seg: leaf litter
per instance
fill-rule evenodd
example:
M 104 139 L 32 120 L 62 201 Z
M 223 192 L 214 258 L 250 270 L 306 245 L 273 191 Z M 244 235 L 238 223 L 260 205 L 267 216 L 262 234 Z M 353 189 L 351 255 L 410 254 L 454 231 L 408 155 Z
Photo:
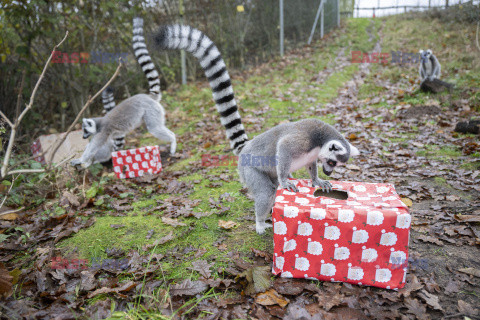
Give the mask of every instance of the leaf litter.
M 324 106 L 305 110 L 304 116 L 320 116 L 335 115 L 335 125 L 363 152 L 359 159 L 332 174 L 334 179 L 393 183 L 413 214 L 410 248 L 409 271 L 405 287 L 397 292 L 341 283 L 318 282 L 301 279 L 271 278 L 272 253 L 253 248 L 248 256 L 241 255 L 226 244 L 227 237 L 218 240 L 214 245 L 229 255 L 230 261 L 221 269 L 214 268 L 216 257 L 204 257 L 206 250 L 194 247 L 187 259 L 193 259 L 191 271 L 196 277 L 165 283 L 162 277 L 162 262 L 183 258 L 189 253 L 153 254 L 148 251 L 182 236 L 181 232 L 170 232 L 138 250 L 112 250 L 107 254 L 114 259 L 125 259 L 125 263 L 69 268 L 77 258 L 73 252 L 64 268 L 53 268 L 52 259 L 63 254 L 54 246 L 58 241 L 94 224 L 96 208 L 111 207 L 114 215 L 124 215 L 135 208 L 131 204 L 140 197 L 139 187 L 148 188 L 170 196 L 158 201 L 149 211 L 162 213 L 161 221 L 171 227 L 189 229 L 183 219 L 190 217 L 201 219 L 212 214 L 227 215 L 230 208 L 225 204 L 235 202 L 235 197 L 227 192 L 209 201 L 211 210 L 204 212 L 195 209 L 201 201 L 188 198 L 198 181 L 179 181 L 184 172 L 168 172 L 134 179 L 133 183 L 118 181 L 104 187 L 102 195 L 85 200 L 78 191 L 63 190 L 57 202 L 65 212 L 55 216 L 40 215 L 54 207 L 47 203 L 36 209 L 24 210 L 13 215 L 10 220 L 0 219 L 0 235 L 6 235 L 0 243 L 0 293 L 6 317 L 42 318 L 111 317 L 111 304 L 115 302 L 117 311 L 127 311 L 127 304 L 140 297 L 143 305 L 167 315 L 180 308 L 191 299 L 203 297 L 213 288 L 219 297 L 201 299 L 187 316 L 178 312 L 178 317 L 193 318 L 202 314 L 205 318 L 308 319 L 426 319 L 478 317 L 479 258 L 480 170 L 444 161 L 437 156 L 443 145 L 458 151 L 454 162 L 470 164 L 479 163 L 469 156 L 478 151 L 478 138 L 458 135 L 452 131 L 456 121 L 463 117 L 469 100 L 458 103 L 442 100 L 427 101 L 427 109 L 435 112 L 419 112 L 419 106 L 404 103 L 403 99 L 414 97 L 416 84 L 406 77 L 393 80 L 383 76 L 363 63 L 359 69 L 338 93 L 337 97 Z M 223 132 L 218 129 L 218 120 L 212 109 L 201 124 L 182 136 L 183 141 L 203 141 L 202 146 L 196 146 L 202 152 L 224 140 Z M 333 65 L 312 75 L 313 82 L 322 83 L 335 73 L 348 67 L 347 50 L 341 50 Z M 189 166 L 190 171 L 210 180 L 210 188 L 220 188 L 233 177 L 224 174 L 214 177 L 197 160 Z M 259 118 L 268 116 L 270 108 L 259 106 L 254 115 L 246 114 L 245 119 L 253 133 L 265 131 Z M 300 50 L 294 50 L 278 62 L 279 69 L 312 55 L 314 47 L 307 47 Z M 382 89 L 381 97 L 359 98 L 359 91 L 364 83 L 370 83 Z M 242 226 L 225 218 L 218 227 L 228 229 Z M 261 75 L 272 66 L 266 64 L 253 69 L 249 75 Z M 161 303 L 148 298 L 155 290 L 164 298 Z M 176 161 L 190 157 L 187 143 L 185 149 Z M 107 297 L 89 305 L 89 299 L 101 296 Z M 385 103 L 389 108 L 378 108 L 377 103 Z M 19 252 L 25 252 L 23 259 L 16 259 Z M 158 236 L 152 231 L 148 233 L 149 239 Z M 112 229 L 125 227 L 112 224 Z M 227 289 L 230 295 L 222 295 Z

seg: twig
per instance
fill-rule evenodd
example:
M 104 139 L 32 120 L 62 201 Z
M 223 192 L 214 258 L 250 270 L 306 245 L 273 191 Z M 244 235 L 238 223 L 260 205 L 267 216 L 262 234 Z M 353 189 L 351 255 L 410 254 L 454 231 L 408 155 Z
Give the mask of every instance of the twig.
M 18 212 L 24 209 L 26 207 L 20 207 L 20 208 L 12 210 L 5 211 L 0 213 L 0 217 L 1 216 L 9 214 Z
M 24 84 L 24 83 L 26 72 L 25 68 L 22 73 L 22 76 L 20 88 L 17 98 L 17 101 L 15 115 L 16 119 L 18 116 L 20 111 L 20 107 L 22 95 Z
M 13 124 L 1 110 L 0 113 L 0 114 L 8 124 L 10 127 L 13 127 Z
M 8 164 L 12 151 L 17 129 L 21 121 L 28 111 L 32 108 L 35 96 L 37 91 L 40 84 L 43 79 L 54 53 L 59 46 L 65 41 L 68 35 L 68 31 L 67 31 L 64 38 L 54 47 L 35 86 L 32 92 L 29 103 L 22 112 L 17 118 L 14 123 L 10 122 L 2 112 L 2 115 L 10 126 L 11 128 L 10 136 L 2 167 L 1 166 L 0 175 L 2 178 L 12 173 L 9 172 L 7 173 Z M 20 87 L 20 91 L 24 90 Z M 19 170 L 15 171 L 18 173 Z M 22 83 L 23 86 L 23 80 Z
M 480 50 L 479 39 L 479 30 L 480 22 L 477 22 L 476 37 L 476 45 L 478 49 L 479 50 Z
M 1 204 L 0 203 L 0 208 L 2 208 L 5 202 L 13 187 L 15 181 L 17 177 L 13 177 L 12 180 L 10 187 L 5 196 Z
M 104 87 L 99 90 L 93 97 L 89 97 L 88 101 L 86 103 L 77 115 L 75 119 L 70 126 L 65 134 L 55 146 L 51 155 L 50 156 L 49 160 L 47 162 L 49 167 L 51 165 L 52 161 L 53 158 L 59 148 L 63 143 L 66 139 L 69 134 L 73 129 L 76 124 L 88 106 L 92 103 L 94 99 L 102 93 L 110 84 L 116 77 L 119 73 L 120 69 L 122 66 L 122 62 L 119 62 L 119 64 L 115 72 L 108 82 L 104 85 Z

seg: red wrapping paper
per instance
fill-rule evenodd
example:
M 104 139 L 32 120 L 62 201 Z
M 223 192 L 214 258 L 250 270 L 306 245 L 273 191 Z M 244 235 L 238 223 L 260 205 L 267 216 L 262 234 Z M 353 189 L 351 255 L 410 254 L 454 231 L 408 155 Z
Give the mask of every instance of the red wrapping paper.
M 298 194 L 281 188 L 277 191 L 273 213 L 274 235 L 274 250 L 273 273 L 285 277 L 316 279 L 324 281 L 340 281 L 355 284 L 373 286 L 390 289 L 402 288 L 405 284 L 408 256 L 408 247 L 411 218 L 407 207 L 402 201 L 391 184 L 331 181 L 334 190 L 346 191 L 349 195 L 345 201 L 326 197 L 312 195 L 317 188 L 312 187 L 310 180 L 292 180 L 299 190 Z
M 160 154 L 158 146 L 148 146 L 143 148 L 124 150 L 112 152 L 112 160 L 115 174 L 121 179 L 143 176 L 145 174 L 155 174 L 161 172 L 162 168 Z

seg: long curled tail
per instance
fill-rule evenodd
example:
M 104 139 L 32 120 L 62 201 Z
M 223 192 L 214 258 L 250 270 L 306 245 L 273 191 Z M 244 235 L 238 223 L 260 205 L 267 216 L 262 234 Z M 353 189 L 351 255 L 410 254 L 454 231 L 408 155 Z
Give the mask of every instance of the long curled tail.
M 161 100 L 160 82 L 159 75 L 153 63 L 146 46 L 145 40 L 143 34 L 143 19 L 138 17 L 133 19 L 133 47 L 135 55 L 142 69 L 146 76 L 148 81 L 150 94 L 156 97 L 157 102 Z
M 114 98 L 113 90 L 109 85 L 102 93 L 102 101 L 105 112 L 107 113 L 113 109 L 116 105 Z
M 220 114 L 220 119 L 222 124 L 226 129 L 226 133 L 234 153 L 238 154 L 248 140 L 248 138 L 245 132 L 234 96 L 233 88 L 231 82 L 225 63 L 216 45 L 202 32 L 189 26 L 177 25 L 169 25 L 161 27 L 159 31 L 154 35 L 154 42 L 162 49 L 171 49 L 186 50 L 195 56 L 198 60 L 203 69 L 213 91 L 213 98 L 216 103 L 217 110 Z

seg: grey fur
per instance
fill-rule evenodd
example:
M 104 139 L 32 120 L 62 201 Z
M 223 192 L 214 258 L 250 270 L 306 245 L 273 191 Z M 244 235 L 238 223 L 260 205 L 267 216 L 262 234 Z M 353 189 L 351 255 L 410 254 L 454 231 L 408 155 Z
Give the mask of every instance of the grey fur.
M 145 94 L 138 94 L 125 100 L 103 117 L 90 119 L 94 121 L 97 133 L 93 137 L 80 158 L 71 161 L 72 165 L 80 165 L 87 167 L 93 163 L 95 154 L 98 149 L 108 141 L 122 136 L 138 127 L 144 122 L 149 132 L 157 138 L 171 143 L 170 153 L 173 155 L 176 149 L 176 141 L 175 134 L 165 126 L 165 116 L 163 107 L 151 95 Z
M 203 69 L 211 87 L 217 110 L 220 115 L 220 121 L 226 130 L 226 134 L 234 153 L 238 154 L 248 139 L 243 126 L 234 95 L 233 88 L 231 84 L 231 80 L 224 61 L 218 49 L 211 39 L 202 32 L 189 26 L 179 25 L 167 25 L 161 27 L 154 37 L 154 42 L 159 48 L 164 49 L 184 50 L 191 53 L 199 62 Z
M 257 233 L 261 234 L 272 225 L 265 222 L 274 204 L 276 191 L 279 185 L 283 188 L 296 192 L 298 191 L 295 185 L 288 180 L 289 175 L 302 167 L 307 167 L 312 180 L 313 186 L 318 186 L 327 191 L 331 190 L 331 184 L 327 181 L 319 179 L 317 175 L 317 160 L 321 162 L 325 174 L 330 175 L 337 163 L 346 163 L 350 156 L 358 156 L 358 150 L 354 147 L 336 130 L 331 126 L 317 119 L 306 119 L 291 123 L 281 124 L 257 136 L 252 140 L 247 142 L 239 155 L 238 167 L 241 181 L 247 187 L 255 202 L 256 226 Z M 275 163 L 254 163 L 252 159 L 258 159 L 275 159 Z M 250 163 L 246 163 L 247 158 L 251 159 Z
M 161 98 L 160 87 L 160 81 L 154 65 L 152 62 L 145 44 L 143 34 L 143 19 L 139 18 L 133 18 L 133 46 L 137 59 L 145 74 L 149 83 L 149 90 L 150 94 L 138 94 L 125 100 L 116 107 L 113 97 L 113 91 L 108 88 L 102 93 L 102 97 L 107 114 L 101 118 L 83 119 L 82 126 L 85 139 L 93 135 L 93 138 L 87 146 L 81 158 L 72 160 L 71 164 L 75 166 L 80 165 L 87 167 L 96 162 L 103 162 L 109 160 L 111 156 L 106 156 L 113 151 L 120 150 L 123 148 L 125 141 L 125 135 L 139 126 L 144 122 L 151 134 L 160 139 L 171 143 L 170 152 L 173 156 L 176 150 L 176 135 L 165 126 L 165 112 L 163 107 L 159 102 Z M 100 159 L 104 161 L 97 161 Z
M 441 66 L 438 60 L 435 55 L 433 55 L 432 51 L 429 49 L 425 51 L 421 50 L 419 51 L 421 59 L 419 69 L 419 73 L 422 80 L 423 81 L 427 79 L 430 81 L 440 78 Z

